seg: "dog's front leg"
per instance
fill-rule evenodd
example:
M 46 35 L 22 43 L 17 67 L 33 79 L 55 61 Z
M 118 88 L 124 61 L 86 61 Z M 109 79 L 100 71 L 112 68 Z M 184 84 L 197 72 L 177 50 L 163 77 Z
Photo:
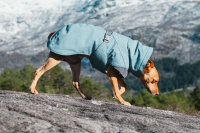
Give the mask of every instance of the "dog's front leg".
M 81 65 L 81 61 L 75 64 L 70 64 L 71 70 L 72 70 L 73 78 L 72 84 L 76 89 L 81 96 L 83 98 L 87 100 L 91 100 L 93 98 L 90 96 L 88 96 L 84 94 L 81 88 L 79 80 Z
M 118 87 L 118 81 L 117 76 L 118 72 L 111 66 L 109 66 L 106 72 L 106 73 L 108 77 L 113 91 L 113 95 L 121 104 L 125 105 L 129 105 L 130 107 L 130 103 L 123 100 L 123 97 L 122 99 L 121 94 Z

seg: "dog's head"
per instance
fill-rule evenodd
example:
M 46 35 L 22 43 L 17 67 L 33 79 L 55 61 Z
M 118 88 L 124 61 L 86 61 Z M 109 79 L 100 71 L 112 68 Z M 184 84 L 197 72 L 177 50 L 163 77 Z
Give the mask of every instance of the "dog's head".
M 154 95 L 158 95 L 159 93 L 157 82 L 159 81 L 159 76 L 157 71 L 155 67 L 154 68 L 154 63 L 150 60 L 149 59 L 145 67 L 141 76 L 140 75 L 140 80 L 144 86 L 148 91 L 150 93 Z

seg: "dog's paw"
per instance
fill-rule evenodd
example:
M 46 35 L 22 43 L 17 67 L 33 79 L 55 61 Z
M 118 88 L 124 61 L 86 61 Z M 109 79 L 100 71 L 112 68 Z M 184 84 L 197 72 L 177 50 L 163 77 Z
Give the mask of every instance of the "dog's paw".
M 85 98 L 83 99 L 90 100 L 93 98 L 91 96 L 85 96 Z
M 132 105 L 128 102 L 124 102 L 123 105 L 130 106 Z
M 35 89 L 29 91 L 31 92 L 29 93 L 34 94 L 38 94 L 38 91 Z

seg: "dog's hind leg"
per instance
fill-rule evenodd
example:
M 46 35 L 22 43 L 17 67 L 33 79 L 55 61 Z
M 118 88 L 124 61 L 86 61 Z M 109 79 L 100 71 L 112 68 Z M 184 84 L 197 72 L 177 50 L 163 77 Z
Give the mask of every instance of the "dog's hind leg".
M 92 98 L 92 97 L 85 95 L 82 90 L 80 84 L 79 79 L 81 67 L 81 59 L 80 61 L 75 63 L 76 64 L 71 63 L 70 66 L 72 71 L 73 77 L 72 85 L 73 83 L 73 85 L 81 96 L 83 98 L 87 100 L 91 100 Z
M 30 93 L 34 94 L 38 94 L 38 91 L 35 89 L 37 82 L 42 75 L 43 74 L 50 69 L 58 64 L 63 60 L 63 56 L 55 54 L 55 53 L 50 52 L 49 56 L 45 63 L 39 68 L 35 71 L 35 73 L 34 78 L 30 87 Z
M 118 82 L 120 86 L 120 89 L 119 92 L 121 96 L 126 90 L 127 88 L 127 86 L 123 79 L 122 78 L 118 78 Z

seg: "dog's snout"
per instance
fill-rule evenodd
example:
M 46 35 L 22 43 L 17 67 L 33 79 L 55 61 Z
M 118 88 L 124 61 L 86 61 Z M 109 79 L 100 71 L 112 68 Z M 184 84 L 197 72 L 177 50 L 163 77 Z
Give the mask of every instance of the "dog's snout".
M 154 89 L 147 87 L 146 88 L 147 90 L 150 94 L 155 95 L 159 95 L 159 93 L 158 89 Z

